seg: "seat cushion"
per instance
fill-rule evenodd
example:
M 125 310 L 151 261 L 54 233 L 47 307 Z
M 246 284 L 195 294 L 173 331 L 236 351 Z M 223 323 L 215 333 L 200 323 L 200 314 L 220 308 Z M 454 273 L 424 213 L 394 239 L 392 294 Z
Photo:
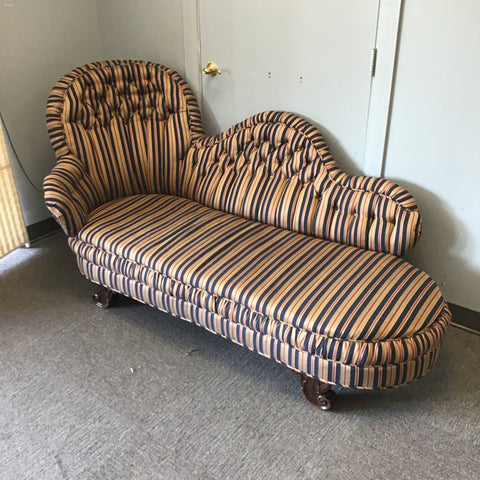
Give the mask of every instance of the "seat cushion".
M 113 201 L 98 208 L 89 216 L 87 224 L 70 243 L 78 257 L 81 270 L 90 279 L 162 309 L 152 292 L 161 292 L 219 316 L 231 323 L 274 339 L 293 350 L 308 354 L 305 361 L 311 361 L 311 356 L 338 364 L 364 368 L 369 366 L 402 365 L 427 355 L 431 364 L 449 320 L 448 309 L 438 287 L 428 275 L 398 257 L 326 241 L 217 211 L 183 198 L 164 195 L 138 195 Z M 402 384 L 424 374 L 419 371 L 407 373 L 403 368 L 393 379 L 352 381 L 350 373 L 342 384 L 367 388 Z M 106 272 L 119 276 L 114 284 L 105 279 Z M 145 287 L 151 290 L 147 295 L 135 291 Z M 218 327 L 222 336 L 231 336 Z M 189 314 L 179 314 L 188 320 Z M 323 379 L 336 383 L 336 379 Z

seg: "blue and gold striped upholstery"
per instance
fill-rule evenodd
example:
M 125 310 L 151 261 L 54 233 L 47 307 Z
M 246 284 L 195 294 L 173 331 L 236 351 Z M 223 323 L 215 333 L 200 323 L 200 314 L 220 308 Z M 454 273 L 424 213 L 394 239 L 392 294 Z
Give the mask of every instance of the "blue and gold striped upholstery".
M 46 203 L 68 235 L 75 235 L 81 229 L 89 212 L 107 201 L 129 195 L 143 193 L 175 192 L 181 162 L 194 140 L 203 135 L 203 131 L 198 106 L 191 90 L 176 72 L 165 67 L 148 62 L 113 61 L 90 64 L 73 70 L 56 84 L 49 98 L 47 109 L 47 126 L 52 145 L 59 161 L 45 181 Z
M 198 107 L 189 88 L 174 71 L 148 62 L 99 62 L 74 70 L 54 87 L 47 111 L 49 132 L 59 161 L 45 181 L 46 203 L 65 229 L 83 274 L 90 280 L 195 323 L 310 376 L 330 383 L 359 388 L 381 388 L 401 385 L 427 374 L 437 357 L 441 341 L 450 320 L 450 312 L 437 286 L 428 275 L 399 258 L 419 238 L 421 222 L 414 199 L 401 187 L 381 178 L 348 176 L 337 168 L 319 132 L 299 116 L 282 112 L 265 112 L 250 118 L 216 137 L 204 137 Z

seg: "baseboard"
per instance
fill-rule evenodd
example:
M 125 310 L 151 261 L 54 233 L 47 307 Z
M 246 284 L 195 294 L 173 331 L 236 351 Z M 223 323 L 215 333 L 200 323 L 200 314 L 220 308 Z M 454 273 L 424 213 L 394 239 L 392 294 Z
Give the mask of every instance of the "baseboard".
M 480 334 L 480 313 L 451 303 L 448 304 L 452 313 L 452 322 L 457 325 L 464 328 L 472 331 L 476 333 Z
M 27 233 L 31 243 L 36 241 L 61 229 L 56 221 L 52 218 L 48 218 L 46 219 L 28 226 L 27 227 Z

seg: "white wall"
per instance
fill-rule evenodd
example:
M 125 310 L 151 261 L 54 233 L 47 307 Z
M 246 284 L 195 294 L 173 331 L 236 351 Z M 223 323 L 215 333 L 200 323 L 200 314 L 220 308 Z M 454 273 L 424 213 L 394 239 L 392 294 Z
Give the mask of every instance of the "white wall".
M 55 156 L 48 140 L 45 124 L 45 111 L 47 98 L 54 83 L 71 69 L 89 62 L 104 59 L 127 58 L 147 59 L 164 63 L 184 73 L 184 62 L 182 1 L 155 0 L 10 0 L 0 3 L 0 110 L 21 161 L 36 187 L 41 190 L 43 179 L 55 163 Z M 43 203 L 43 194 L 35 190 L 27 181 L 17 164 L 12 162 L 26 224 L 30 225 L 51 217 Z
M 184 75 L 184 54 L 183 31 L 182 0 L 98 0 L 97 4 L 103 54 L 106 59 L 134 59 L 149 60 L 164 64 L 177 70 L 180 74 Z
M 76 66 L 98 59 L 100 55 L 100 41 L 95 0 L 11 0 L 0 3 L 0 110 L 18 154 L 27 172 L 36 186 L 41 188 L 44 177 L 54 165 L 55 157 L 47 136 L 45 124 L 45 111 L 47 98 L 54 83 L 63 75 Z M 44 205 L 42 193 L 36 192 L 27 181 L 14 162 L 14 173 L 19 189 L 22 207 L 27 226 L 50 217 Z
M 438 282 L 449 301 L 480 312 L 480 53 L 480 3 L 476 0 L 405 0 L 398 56 L 398 62 L 385 172 L 385 176 L 407 186 L 417 200 L 424 220 L 423 236 L 408 258 L 426 271 Z

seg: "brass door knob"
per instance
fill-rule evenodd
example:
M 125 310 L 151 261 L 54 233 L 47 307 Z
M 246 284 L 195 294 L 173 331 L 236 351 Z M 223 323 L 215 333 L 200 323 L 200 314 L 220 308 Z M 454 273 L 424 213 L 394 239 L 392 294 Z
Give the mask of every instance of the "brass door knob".
M 213 62 L 208 62 L 207 66 L 204 69 L 203 67 L 203 72 L 208 75 L 212 76 L 212 77 L 222 73 L 221 69 L 219 69 L 218 65 L 217 65 Z

